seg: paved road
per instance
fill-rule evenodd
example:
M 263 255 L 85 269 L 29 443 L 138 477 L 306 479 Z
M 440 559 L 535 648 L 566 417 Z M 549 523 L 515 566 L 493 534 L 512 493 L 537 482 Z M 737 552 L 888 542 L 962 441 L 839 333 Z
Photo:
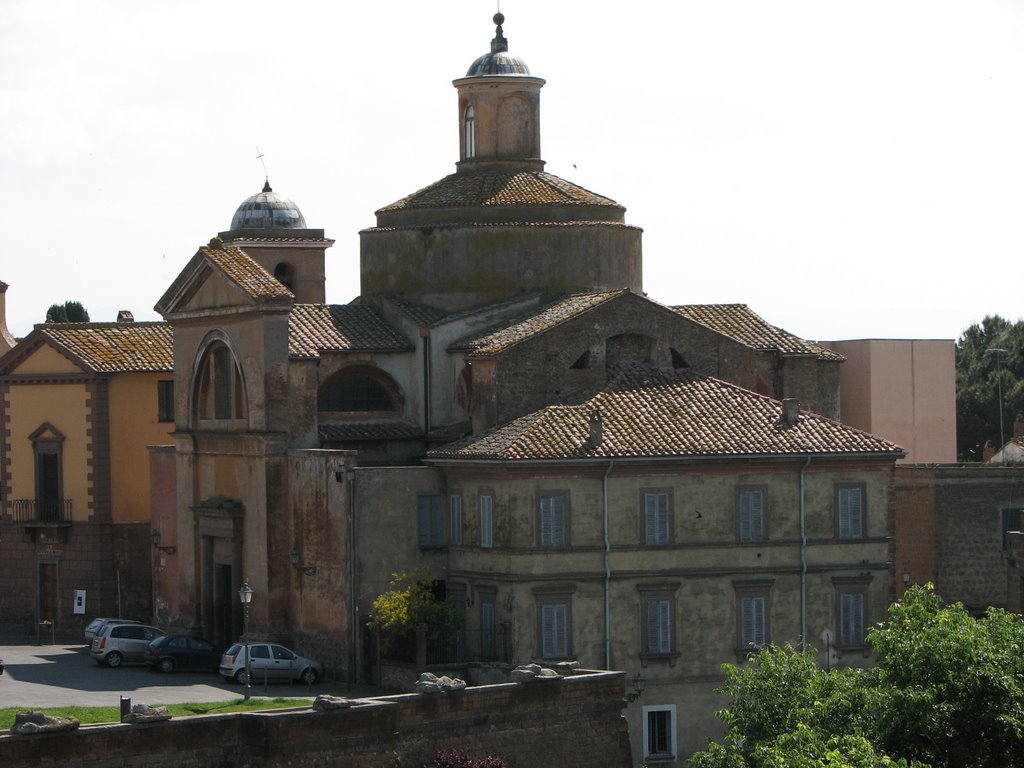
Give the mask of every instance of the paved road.
M 218 674 L 190 673 L 183 672 L 166 675 L 150 671 L 146 666 L 125 666 L 115 669 L 96 665 L 84 645 L 0 645 L 0 657 L 5 661 L 5 672 L 0 678 L 0 707 L 46 707 L 70 705 L 87 706 L 119 706 L 120 696 L 130 697 L 133 703 L 162 704 L 223 701 L 241 696 L 245 690 L 240 686 L 225 682 Z M 252 687 L 252 695 L 276 697 L 313 697 L 322 693 L 353 697 L 381 695 L 377 689 L 365 687 L 348 688 L 345 683 L 321 682 L 309 687 L 301 685 L 270 684 L 265 692 L 262 684 Z

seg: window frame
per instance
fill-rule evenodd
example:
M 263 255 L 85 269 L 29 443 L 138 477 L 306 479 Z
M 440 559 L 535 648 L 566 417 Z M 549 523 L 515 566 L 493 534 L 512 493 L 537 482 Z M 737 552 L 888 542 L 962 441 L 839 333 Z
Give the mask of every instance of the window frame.
M 464 532 L 464 515 L 463 498 L 460 491 L 450 491 L 448 495 L 449 544 L 453 546 L 460 546 L 463 544 Z
M 640 488 L 640 537 L 645 547 L 670 546 L 673 542 L 674 506 L 674 489 L 669 487 Z M 664 540 L 659 540 L 657 516 L 661 513 L 659 509 L 655 511 L 655 540 L 651 541 L 649 537 L 650 528 L 649 521 L 648 498 L 658 496 L 665 496 Z
M 435 549 L 445 546 L 444 525 L 444 496 L 440 494 L 421 493 L 416 495 L 417 546 L 422 549 Z M 430 507 L 425 511 L 423 507 L 424 500 L 430 500 Z M 426 511 L 427 518 L 423 517 Z
M 218 333 L 204 348 L 200 357 L 195 384 L 195 415 L 197 422 L 204 425 L 241 427 L 246 424 L 248 417 L 248 395 L 244 377 L 235 352 L 226 339 Z
M 760 485 L 742 485 L 737 488 L 736 494 L 737 528 L 737 541 L 742 544 L 755 544 L 762 543 L 768 539 L 768 498 L 767 487 Z M 759 511 L 760 517 L 760 537 L 755 537 L 751 534 L 744 538 L 744 499 L 755 493 L 759 494 L 761 507 Z
M 663 705 L 645 705 L 642 709 L 642 736 L 643 758 L 645 763 L 651 763 L 675 761 L 678 753 L 677 742 L 677 707 L 674 703 Z M 657 720 L 665 719 L 665 735 L 667 739 L 668 752 L 656 751 L 651 750 L 652 732 L 652 714 Z
M 478 497 L 479 541 L 480 547 L 484 549 L 489 549 L 494 548 L 494 494 L 488 490 L 487 492 L 479 492 Z M 488 503 L 484 504 L 485 498 Z
M 862 482 L 836 482 L 833 495 L 834 509 L 835 538 L 844 541 L 853 541 L 867 538 L 867 499 L 866 484 Z M 860 496 L 859 523 L 859 533 L 855 534 L 849 533 L 844 533 L 842 502 L 844 492 L 857 490 Z
M 475 159 L 477 150 L 476 145 L 476 119 L 474 106 L 470 103 L 464 111 L 464 159 L 468 160 Z
M 536 607 L 536 658 L 546 661 L 569 660 L 573 658 L 573 595 L 575 591 L 575 585 L 554 585 L 556 586 L 534 587 Z M 547 610 L 556 607 L 564 607 L 564 647 L 551 648 L 551 654 L 545 643 Z
M 679 656 L 678 645 L 678 615 L 676 597 L 680 581 L 640 584 L 636 585 L 640 598 L 640 651 L 639 655 L 642 660 L 667 660 L 671 662 Z M 652 611 L 664 612 L 668 616 L 660 616 L 652 620 L 658 624 L 658 633 L 667 632 L 668 636 L 667 644 L 655 641 L 651 633 Z
M 552 491 L 540 491 L 536 498 L 536 545 L 543 549 L 565 549 L 570 547 L 571 514 L 570 495 L 567 490 L 556 490 Z M 561 534 L 556 542 L 554 535 L 550 543 L 545 543 L 544 524 L 544 502 L 548 500 L 561 499 Z
M 773 578 L 753 581 L 734 581 L 736 625 L 735 646 L 737 655 L 742 659 L 752 651 L 755 651 L 771 643 L 771 593 L 774 582 Z M 758 643 L 747 639 L 745 631 L 745 600 L 762 600 L 762 641 Z
M 835 626 L 834 647 L 840 650 L 867 650 L 868 646 L 866 640 L 869 629 L 870 603 L 869 593 L 871 577 L 856 576 L 858 577 L 836 577 L 832 579 L 835 591 Z M 848 597 L 860 597 L 860 639 L 850 637 L 845 634 L 844 599 Z
M 174 423 L 175 419 L 174 386 L 174 379 L 161 379 L 157 381 L 157 419 L 158 423 Z

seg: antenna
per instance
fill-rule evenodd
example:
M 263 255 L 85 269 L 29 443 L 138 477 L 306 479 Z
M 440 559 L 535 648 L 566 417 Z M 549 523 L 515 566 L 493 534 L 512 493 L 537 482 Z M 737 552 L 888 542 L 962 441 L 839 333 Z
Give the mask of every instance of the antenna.
M 263 159 L 264 155 L 257 145 L 257 159 L 261 162 L 265 175 L 265 181 L 269 182 L 269 177 L 265 163 Z

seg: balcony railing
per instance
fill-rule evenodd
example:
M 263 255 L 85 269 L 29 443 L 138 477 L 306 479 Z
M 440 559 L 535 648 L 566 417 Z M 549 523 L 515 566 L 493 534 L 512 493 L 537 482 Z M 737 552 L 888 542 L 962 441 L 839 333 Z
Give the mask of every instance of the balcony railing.
M 43 500 L 29 499 L 16 499 L 8 501 L 8 511 L 15 523 L 70 523 L 72 519 L 72 499 Z

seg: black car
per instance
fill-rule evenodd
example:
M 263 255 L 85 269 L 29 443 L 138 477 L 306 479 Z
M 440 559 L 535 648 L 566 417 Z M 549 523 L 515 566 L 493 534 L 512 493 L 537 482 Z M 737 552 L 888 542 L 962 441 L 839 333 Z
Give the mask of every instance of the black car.
M 192 636 L 176 634 L 163 636 L 151 642 L 145 652 L 144 658 L 147 665 L 162 672 L 168 673 L 178 670 L 205 671 L 217 671 L 221 659 L 222 651 L 207 640 Z

